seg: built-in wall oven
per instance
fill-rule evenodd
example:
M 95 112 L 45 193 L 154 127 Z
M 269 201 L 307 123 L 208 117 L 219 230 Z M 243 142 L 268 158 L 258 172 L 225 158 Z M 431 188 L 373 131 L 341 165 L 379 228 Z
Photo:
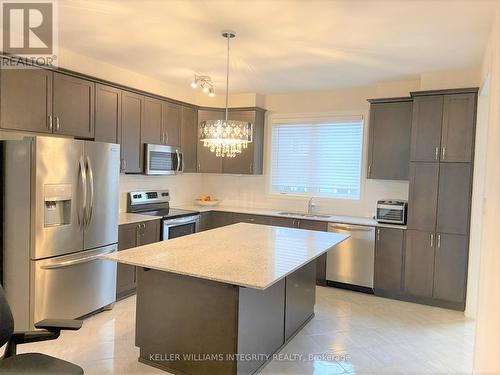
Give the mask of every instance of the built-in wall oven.
M 182 173 L 184 168 L 183 157 L 181 150 L 177 147 L 153 144 L 145 144 L 144 170 L 146 175 L 168 175 Z
M 199 231 L 200 215 L 198 212 L 189 210 L 173 209 L 169 207 L 170 194 L 168 190 L 159 190 L 155 191 L 128 192 L 127 212 L 156 216 L 162 217 L 162 240 L 166 240 L 191 234 Z

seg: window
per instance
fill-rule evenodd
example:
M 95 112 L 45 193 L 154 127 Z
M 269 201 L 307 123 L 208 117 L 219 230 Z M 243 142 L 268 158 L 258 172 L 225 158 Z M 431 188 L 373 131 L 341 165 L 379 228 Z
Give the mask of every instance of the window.
M 363 137 L 363 122 L 361 116 L 355 119 L 347 119 L 319 122 L 304 121 L 291 123 L 276 122 L 272 126 L 271 179 L 271 193 L 332 197 L 342 199 L 360 199 L 360 187 Z

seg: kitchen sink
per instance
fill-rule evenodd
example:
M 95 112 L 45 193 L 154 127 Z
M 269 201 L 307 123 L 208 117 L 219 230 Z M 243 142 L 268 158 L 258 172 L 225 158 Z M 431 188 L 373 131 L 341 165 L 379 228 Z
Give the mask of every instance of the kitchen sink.
M 329 215 L 314 214 L 310 214 L 291 212 L 279 212 L 278 215 L 284 216 L 295 217 L 314 218 L 328 218 L 331 216 Z

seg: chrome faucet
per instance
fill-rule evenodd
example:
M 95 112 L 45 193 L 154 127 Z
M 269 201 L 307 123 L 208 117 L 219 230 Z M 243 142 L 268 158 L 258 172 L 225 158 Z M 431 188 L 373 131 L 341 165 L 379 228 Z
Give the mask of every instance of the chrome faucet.
M 313 211 L 316 206 L 315 202 L 314 204 L 313 201 L 314 197 L 311 197 L 308 202 L 308 214 L 313 214 Z

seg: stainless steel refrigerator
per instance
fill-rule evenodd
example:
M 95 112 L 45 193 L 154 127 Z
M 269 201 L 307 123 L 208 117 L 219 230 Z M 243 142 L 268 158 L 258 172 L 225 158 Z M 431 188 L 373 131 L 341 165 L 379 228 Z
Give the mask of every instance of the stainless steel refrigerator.
M 119 183 L 120 145 L 53 137 L 30 137 L 20 141 L 1 141 L 3 192 L 2 206 L 3 224 L 2 238 L 3 272 L 3 284 L 15 318 L 16 329 L 31 329 L 34 323 L 46 318 L 77 318 L 98 310 L 111 307 L 115 300 L 116 278 L 116 263 L 99 259 L 101 255 L 116 251 L 118 238 Z

